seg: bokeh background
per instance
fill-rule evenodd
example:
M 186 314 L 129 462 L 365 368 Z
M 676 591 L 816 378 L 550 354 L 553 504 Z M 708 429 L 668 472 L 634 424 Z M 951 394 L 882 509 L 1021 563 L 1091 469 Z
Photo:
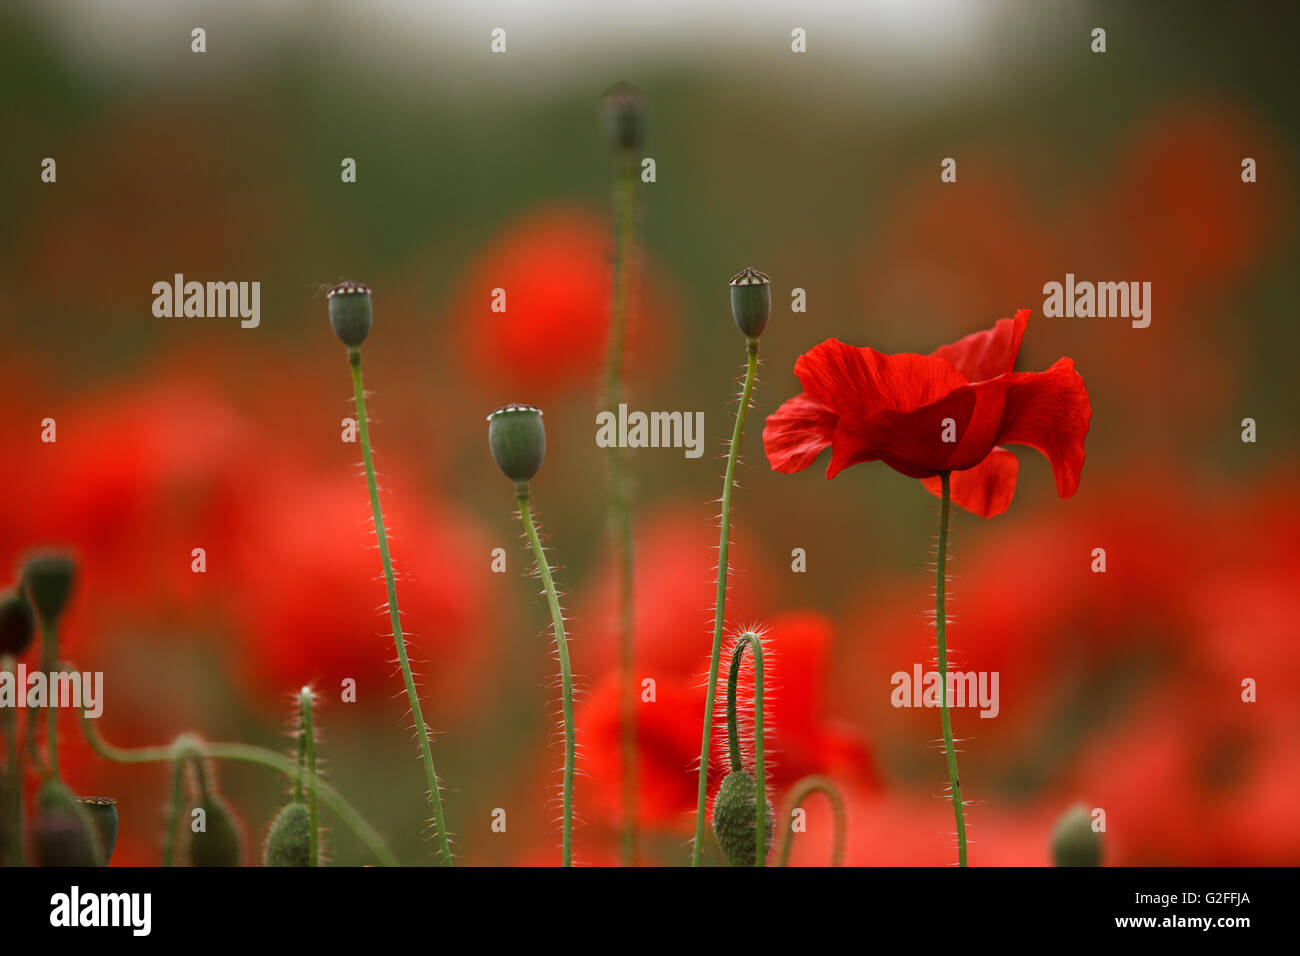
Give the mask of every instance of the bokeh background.
M 975 864 L 1045 864 L 1051 824 L 1075 801 L 1107 811 L 1106 862 L 1121 864 L 1300 863 L 1300 725 L 1292 599 L 1297 580 L 1295 313 L 1297 111 L 1291 45 L 1300 17 L 1288 4 L 1247 12 L 1219 3 L 757 3 L 179 3 L 7 2 L 0 14 L 0 170 L 1 395 L 0 569 L 37 544 L 71 545 L 83 570 L 64 636 L 65 657 L 107 674 L 102 734 L 119 745 L 163 744 L 184 730 L 289 749 L 290 693 L 315 682 L 327 772 L 408 863 L 430 863 L 419 765 L 381 611 L 383 591 L 356 446 L 339 441 L 352 406 L 345 351 L 328 329 L 323 287 L 349 277 L 374 287 L 375 326 L 364 350 L 375 441 L 405 611 L 460 859 L 473 865 L 559 862 L 557 701 L 547 625 L 506 482 L 487 455 L 485 413 L 512 400 L 544 405 L 550 449 L 533 493 L 566 594 L 581 689 L 578 861 L 616 863 L 619 819 L 613 568 L 606 530 L 605 461 L 593 438 L 609 307 L 611 157 L 596 122 L 598 94 L 619 79 L 647 91 L 657 182 L 638 186 L 640 248 L 627 395 L 632 408 L 705 412 L 707 454 L 634 450 L 638 676 L 657 680 L 657 701 L 639 705 L 641 862 L 687 861 L 713 588 L 721 466 L 744 348 L 728 312 L 727 278 L 748 264 L 772 275 L 775 304 L 736 498 L 731 623 L 769 627 L 774 800 L 807 772 L 832 775 L 848 795 L 850 863 L 943 865 L 955 859 L 937 712 L 891 708 L 889 674 L 930 660 L 935 499 L 883 465 L 858 466 L 827 484 L 820 465 L 796 477 L 771 473 L 761 452 L 761 419 L 798 390 L 794 358 L 828 336 L 889 351 L 929 351 L 1025 306 L 1034 310 L 1018 367 L 1036 371 L 1069 354 L 1086 380 L 1095 410 L 1079 494 L 1058 500 L 1046 461 L 1026 449 L 1012 509 L 988 522 L 959 512 L 953 534 L 954 662 L 1001 675 L 999 717 L 955 713 Z M 159 862 L 167 768 L 105 764 L 67 720 L 62 758 L 76 790 L 120 800 L 119 865 Z M 179 272 L 194 280 L 261 281 L 261 323 L 153 317 L 151 285 Z M 1044 282 L 1079 279 L 1152 282 L 1153 323 L 1041 317 Z M 266 771 L 226 765 L 220 779 L 256 847 L 287 789 Z M 812 802 L 794 861 L 827 860 L 830 814 Z M 364 847 L 328 816 L 333 861 L 369 863 Z M 489 52 L 491 28 L 507 29 L 507 53 Z M 808 53 L 790 52 L 791 28 L 807 29 Z M 43 157 L 57 158 L 57 184 L 39 181 Z M 343 678 L 358 680 L 358 703 L 338 700 Z M 357 159 L 358 183 L 340 182 L 342 158 Z M 958 182 L 940 183 L 942 158 L 957 159 Z M 189 51 L 193 27 L 207 29 L 207 53 Z M 508 549 L 508 573 L 490 571 L 494 547 Z M 507 313 L 489 311 L 494 287 L 507 288 Z M 1094 547 L 1108 551 L 1108 573 L 1090 572 Z M 207 573 L 190 572 L 192 548 L 206 548 Z M 1257 160 L 1258 183 L 1241 182 L 1242 158 Z M 1107 29 L 1107 53 L 1089 51 L 1095 26 Z M 40 442 L 43 418 L 57 419 L 57 443 Z M 1258 681 L 1258 703 L 1241 702 L 1242 679 Z M 807 290 L 807 313 L 790 312 L 794 287 Z M 1258 422 L 1258 442 L 1242 443 L 1242 418 Z M 807 572 L 791 571 L 791 549 L 806 549 Z M 493 809 L 507 810 L 507 833 L 491 832 Z

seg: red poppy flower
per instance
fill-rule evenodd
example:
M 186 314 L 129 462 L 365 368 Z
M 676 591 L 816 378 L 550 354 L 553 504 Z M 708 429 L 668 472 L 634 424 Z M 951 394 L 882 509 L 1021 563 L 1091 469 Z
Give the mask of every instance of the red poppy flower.
M 1062 358 L 1043 373 L 1012 372 L 1030 311 L 1020 309 L 1013 319 L 1001 319 L 989 330 L 972 334 L 929 355 L 906 353 L 890 355 L 829 339 L 798 358 L 794 369 L 805 390 L 768 417 L 764 432 L 765 450 L 773 470 L 790 473 L 805 469 L 827 446 L 833 450 L 827 478 L 856 463 L 880 460 L 907 476 L 923 479 L 930 492 L 939 493 L 941 472 L 951 472 L 952 500 L 975 514 L 990 518 L 1006 510 L 1014 494 L 1019 462 L 1001 443 L 1029 445 L 1050 460 L 1060 496 L 1069 498 L 1077 489 L 1092 408 L 1085 387 L 1070 358 Z

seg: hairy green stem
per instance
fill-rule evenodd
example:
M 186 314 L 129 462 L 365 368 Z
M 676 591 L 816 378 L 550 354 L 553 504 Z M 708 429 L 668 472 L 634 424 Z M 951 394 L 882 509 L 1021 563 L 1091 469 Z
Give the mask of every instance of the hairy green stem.
M 8 769 L 5 782 L 8 790 L 3 802 L 8 818 L 0 823 L 5 828 L 5 838 L 0 843 L 5 846 L 6 852 L 4 864 L 20 866 L 24 865 L 22 840 L 23 800 L 21 746 L 19 734 L 16 707 L 5 707 L 3 711 L 4 732 L 8 759 Z M 16 686 L 16 660 L 7 654 L 0 662 L 0 673 L 11 673 Z
M 950 472 L 941 472 L 941 485 L 940 521 L 937 554 L 936 605 L 936 624 L 938 664 L 941 687 L 941 716 L 947 764 L 956 825 L 959 865 L 963 867 L 967 866 L 967 847 L 963 804 L 957 767 L 949 707 L 947 674 L 948 670 L 946 639 L 946 562 L 950 509 Z
M 165 835 L 162 867 L 173 867 L 181 809 L 184 766 L 188 753 L 184 748 L 177 747 L 173 762 L 166 835 Z
M 826 796 L 831 806 L 833 819 L 833 836 L 831 866 L 836 867 L 843 865 L 846 848 L 847 831 L 845 807 L 838 788 L 830 778 L 818 775 L 804 777 L 792 788 L 791 815 L 811 794 L 819 792 Z M 794 829 L 789 827 L 783 842 L 779 865 L 783 867 L 788 865 L 794 839 Z
M 315 785 L 317 779 L 315 741 L 313 718 L 313 699 L 310 690 L 304 687 L 300 694 L 302 722 L 301 738 L 304 748 L 308 787 L 310 839 L 309 848 L 309 866 L 318 866 L 318 804 Z
M 60 778 L 58 756 L 58 704 L 56 692 L 51 686 L 46 704 L 47 716 L 47 757 L 48 778 L 57 782 Z M 57 670 L 58 646 L 58 620 L 46 620 L 44 615 L 38 615 L 40 619 L 44 669 L 47 675 L 52 674 Z
M 765 825 L 766 789 L 763 710 L 764 704 L 764 675 L 762 645 L 758 635 L 748 630 L 738 640 L 733 653 L 728 675 L 726 716 L 732 772 L 744 770 L 739 740 L 737 713 L 737 689 L 740 667 L 746 646 L 750 647 L 753 661 L 754 679 L 754 767 L 756 814 L 755 866 L 764 866 L 766 859 L 766 829 Z
M 635 719 L 636 687 L 633 671 L 635 656 L 633 547 L 631 513 L 631 491 L 626 465 L 626 450 L 616 443 L 610 454 L 611 525 L 619 562 L 618 610 L 619 682 L 619 716 L 623 818 L 622 861 L 625 866 L 635 865 L 637 842 L 637 752 Z M 634 223 L 634 166 L 629 158 L 620 157 L 613 198 L 615 220 L 611 318 L 606 365 L 605 404 L 616 417 L 622 398 L 622 374 L 624 362 Z
M 724 624 L 730 536 L 730 518 L 731 496 L 737 460 L 758 365 L 758 338 L 747 339 L 747 367 L 727 460 L 721 506 L 720 536 L 713 640 L 706 694 L 697 795 L 696 823 L 692 849 L 692 866 L 699 866 L 704 839 L 705 811 L 714 707 Z
M 539 570 L 548 602 L 556 638 L 561 675 L 562 705 L 564 729 L 564 760 L 562 794 L 562 866 L 572 866 L 572 836 L 573 794 L 576 753 L 573 708 L 572 674 L 562 612 L 550 567 L 534 524 L 530 507 L 530 490 L 527 482 L 516 482 L 516 490 L 521 519 Z
M 359 348 L 351 348 L 349 352 L 359 433 L 374 525 L 386 585 L 392 634 L 419 743 L 425 771 L 429 802 L 433 813 L 435 830 L 438 836 L 442 865 L 452 866 L 452 856 L 444 818 L 439 784 L 433 760 L 428 729 L 423 719 L 421 703 L 409 662 L 399 609 L 393 568 L 388 546 L 388 540 L 378 493 L 370 441 L 361 366 L 361 356 Z
M 190 737 L 184 738 L 171 745 L 140 748 L 121 748 L 105 742 L 90 719 L 83 717 L 82 725 L 87 741 L 99 756 L 118 763 L 144 763 L 173 762 L 178 764 L 188 757 L 247 763 L 264 767 L 282 774 L 292 780 L 299 771 L 295 761 L 274 750 L 240 743 L 213 743 Z M 310 781 L 309 787 L 385 867 L 398 865 L 398 861 L 378 834 L 352 805 L 332 786 L 316 778 Z

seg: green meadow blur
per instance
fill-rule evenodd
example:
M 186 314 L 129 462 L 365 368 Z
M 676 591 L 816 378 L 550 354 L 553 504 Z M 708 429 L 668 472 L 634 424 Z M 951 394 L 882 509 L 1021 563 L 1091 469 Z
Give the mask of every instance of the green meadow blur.
M 1011 511 L 990 521 L 957 516 L 952 587 L 1003 526 L 1086 506 L 1102 490 L 1169 481 L 1231 497 L 1294 466 L 1298 436 L 1294 387 L 1297 109 L 1290 47 L 1300 12 L 1284 4 L 1249 14 L 1220 3 L 1084 4 L 1028 14 L 1033 4 L 1000 6 L 974 57 L 928 51 L 919 26 L 888 70 L 868 63 L 888 42 L 854 22 L 835 32 L 833 13 L 819 15 L 803 55 L 789 49 L 799 10 L 761 9 L 730 39 L 714 21 L 648 36 L 612 17 L 564 48 L 531 42 L 528 26 L 508 27 L 508 53 L 492 55 L 487 14 L 466 14 L 455 29 L 379 28 L 337 3 L 281 14 L 269 39 L 241 5 L 205 11 L 208 52 L 191 54 L 187 20 L 146 5 L 83 19 L 74 4 L 14 3 L 0 12 L 0 112 L 8 145 L 0 159 L 0 279 L 7 394 L 36 409 L 142 383 L 169 365 L 201 371 L 274 435 L 313 429 L 323 467 L 336 467 L 337 422 L 351 407 L 346 355 L 327 325 L 324 287 L 351 278 L 374 289 L 374 327 L 363 351 L 380 465 L 394 462 L 509 552 L 509 573 L 488 578 L 496 631 L 476 638 L 502 648 L 471 706 L 450 718 L 425 701 L 459 856 L 471 864 L 555 862 L 559 745 L 546 617 L 520 536 L 511 487 L 488 456 L 486 414 L 506 403 L 546 401 L 548 456 L 532 492 L 571 608 L 609 567 L 604 459 L 594 440 L 600 368 L 539 399 L 465 356 L 466 302 L 512 284 L 510 275 L 466 289 L 490 246 L 522 219 L 559 208 L 608 219 L 613 160 L 598 123 L 598 95 L 619 79 L 637 84 L 652 104 L 645 156 L 654 158 L 655 182 L 638 184 L 638 259 L 656 311 L 638 316 L 637 340 L 654 359 L 632 367 L 625 394 L 632 409 L 704 411 L 705 455 L 694 460 L 673 449 L 630 451 L 638 523 L 675 509 L 712 525 L 745 345 L 729 316 L 728 278 L 750 265 L 773 277 L 773 308 L 736 496 L 737 573 L 759 562 L 775 570 L 775 608 L 814 608 L 833 620 L 838 648 L 873 639 L 864 597 L 895 581 L 922 600 L 932 582 L 936 503 L 917 483 L 875 463 L 825 482 L 823 460 L 795 477 L 771 472 L 762 453 L 762 419 L 799 390 L 794 359 L 828 337 L 890 351 L 929 351 L 1024 307 L 1034 310 L 1017 368 L 1036 371 L 1069 354 L 1087 381 L 1094 412 L 1079 496 L 1059 501 L 1045 459 L 1026 448 Z M 240 659 L 219 641 L 157 631 L 133 616 L 102 650 L 110 690 L 158 720 L 157 744 L 185 730 L 288 749 L 284 728 L 240 688 Z M 355 718 L 323 688 L 321 756 L 330 778 L 377 827 L 405 863 L 433 862 L 416 747 L 392 713 Z M 852 670 L 832 666 L 825 707 L 863 732 L 885 785 L 930 797 L 942 787 L 942 756 L 923 739 L 871 718 Z M 220 319 L 154 318 L 151 286 L 172 277 L 261 281 L 261 326 Z M 1153 281 L 1152 322 L 1043 317 L 1043 286 L 1070 273 L 1082 281 Z M 283 798 L 281 783 L 259 768 L 223 767 L 223 787 L 256 838 Z M 1056 764 L 981 771 L 978 736 L 962 755 L 978 799 L 1030 799 Z M 113 779 L 128 827 L 161 820 L 167 784 L 164 767 L 120 767 Z M 682 828 L 643 833 L 642 861 L 679 865 L 690 855 Z M 616 860 L 616 829 L 592 824 L 574 835 L 580 859 Z M 370 863 L 364 848 L 330 820 L 330 858 L 342 864 Z M 131 34 L 176 50 L 156 57 L 97 55 Z M 332 401 L 287 413 L 277 398 L 305 379 Z M 697 581 L 704 648 L 713 581 Z M 446 554 L 448 564 L 488 568 L 489 555 Z M 583 675 L 583 621 L 574 621 L 574 670 Z M 495 807 L 512 813 L 508 836 L 489 829 Z M 57 184 L 39 182 L 44 156 L 57 158 Z M 1091 53 L 1089 30 L 1107 28 L 1107 52 Z M 1241 158 L 1256 158 L 1258 182 L 1241 182 Z M 1258 421 L 1258 443 L 1241 443 L 1243 418 Z M 357 182 L 340 181 L 343 158 L 357 159 Z M 806 549 L 807 573 L 789 571 L 794 548 Z M 941 161 L 956 159 L 957 182 L 940 182 Z M 115 738 L 111 697 L 99 728 Z M 794 289 L 805 290 L 806 312 L 791 311 Z

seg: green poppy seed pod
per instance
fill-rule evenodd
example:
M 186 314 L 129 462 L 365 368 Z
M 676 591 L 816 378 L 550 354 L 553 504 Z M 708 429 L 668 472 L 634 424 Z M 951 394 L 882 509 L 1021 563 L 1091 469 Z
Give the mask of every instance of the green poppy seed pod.
M 713 815 L 713 828 L 719 844 L 728 863 L 733 866 L 755 866 L 755 828 L 756 822 L 755 779 L 745 771 L 735 769 L 725 777 L 715 799 Z M 775 814 L 770 802 L 766 798 L 765 821 L 764 860 L 771 845 Z
M 30 604 L 21 592 L 14 590 L 9 590 L 0 595 L 0 657 L 9 656 L 20 658 L 32 643 L 35 630 L 34 615 Z
M 33 839 L 36 861 L 40 866 L 96 867 L 102 865 L 103 856 L 100 851 L 98 834 L 89 812 L 66 786 L 54 780 L 44 786 L 38 794 Z
M 638 88 L 626 82 L 619 82 L 610 87 L 601 97 L 600 106 L 602 124 L 609 143 L 616 150 L 633 151 L 639 149 L 645 141 L 648 113 L 646 98 Z
M 79 801 L 88 814 L 96 832 L 102 866 L 107 866 L 111 860 L 114 851 L 119 825 L 117 802 L 114 798 L 98 797 L 82 797 Z
M 46 623 L 52 623 L 58 620 L 66 606 L 72 589 L 75 575 L 75 561 L 68 555 L 61 552 L 45 552 L 31 555 L 23 565 L 21 577 L 29 598 L 39 618 Z
M 333 330 L 340 340 L 351 349 L 359 348 L 366 338 L 370 330 L 372 315 L 371 295 L 369 287 L 360 283 L 348 281 L 340 284 L 329 290 L 327 294 L 329 317 Z
M 227 803 L 219 797 L 211 795 L 200 805 L 204 812 L 205 830 L 195 833 L 191 824 L 189 844 L 189 859 L 192 866 L 201 867 L 232 867 L 241 865 L 243 842 L 238 822 Z
M 505 475 L 517 483 L 530 481 L 540 469 L 545 454 L 546 442 L 541 409 L 531 405 L 509 404 L 488 415 L 490 449 L 494 460 Z
M 771 288 L 769 276 L 748 267 L 730 279 L 731 303 L 734 321 L 741 332 L 751 339 L 755 339 L 762 334 L 769 320 L 771 312 Z
M 1093 830 L 1091 816 L 1083 805 L 1075 805 L 1064 813 L 1054 828 L 1051 839 L 1051 850 L 1054 865 L 1058 867 L 1095 867 L 1101 865 L 1102 851 L 1101 835 Z
M 270 867 L 310 867 L 311 842 L 310 809 L 305 803 L 291 802 L 282 809 L 273 823 L 268 836 L 264 853 L 264 865 Z

